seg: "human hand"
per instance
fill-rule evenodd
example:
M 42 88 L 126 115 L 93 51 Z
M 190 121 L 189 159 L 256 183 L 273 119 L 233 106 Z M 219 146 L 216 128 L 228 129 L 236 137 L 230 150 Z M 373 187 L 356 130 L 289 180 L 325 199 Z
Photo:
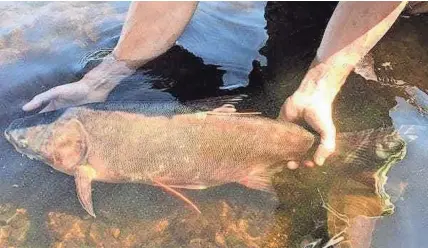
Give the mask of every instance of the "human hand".
M 41 112 L 51 111 L 62 108 L 96 102 L 101 102 L 106 100 L 108 95 L 120 82 L 123 79 L 134 73 L 136 69 L 129 66 L 126 62 L 116 60 L 113 56 L 109 55 L 104 59 L 102 63 L 87 73 L 80 81 L 55 87 L 34 97 L 31 101 L 24 105 L 22 109 L 25 111 L 31 111 L 38 108 L 44 104 L 49 103 Z
M 341 86 L 344 82 L 346 78 L 345 73 L 339 73 L 331 68 L 322 64 L 312 66 L 306 75 L 297 91 L 285 101 L 281 108 L 278 118 L 286 121 L 295 122 L 300 120 L 304 120 L 308 124 L 321 136 L 320 144 L 314 154 L 313 161 L 306 160 L 302 163 L 308 167 L 320 166 L 324 164 L 325 160 L 335 151 L 336 143 L 336 129 L 332 119 L 332 104 L 335 97 Z M 289 161 L 287 165 L 289 169 L 295 169 L 299 167 L 301 161 Z
M 310 167 L 314 167 L 315 164 L 322 166 L 326 158 L 334 152 L 335 148 L 335 143 L 336 131 L 335 126 L 332 120 L 332 104 L 321 95 L 303 95 L 297 92 L 289 97 L 282 106 L 279 118 L 292 122 L 303 120 L 310 125 L 313 129 L 319 133 L 321 137 L 321 141 L 315 153 L 312 161 L 304 161 L 304 165 Z M 300 164 L 296 161 L 290 161 L 287 165 L 289 169 L 296 169 Z
M 94 102 L 98 102 L 105 101 L 108 95 L 108 92 L 100 91 L 94 91 L 91 86 L 88 82 L 88 80 L 82 79 L 80 81 L 68 84 L 58 86 L 37 95 L 29 102 L 22 107 L 23 111 L 31 111 L 38 108 L 44 104 L 48 103 L 48 105 L 39 112 L 44 112 L 51 111 L 62 108 Z

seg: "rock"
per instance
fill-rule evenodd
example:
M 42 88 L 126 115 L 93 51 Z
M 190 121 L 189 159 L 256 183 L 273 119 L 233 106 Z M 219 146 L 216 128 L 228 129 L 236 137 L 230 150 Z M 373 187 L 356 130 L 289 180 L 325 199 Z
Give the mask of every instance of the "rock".
M 240 208 L 233 207 L 223 201 L 203 207 L 203 215 L 190 214 L 186 216 L 177 216 L 176 219 L 171 220 L 171 224 L 168 229 L 175 241 L 182 246 L 187 247 L 263 247 L 262 245 L 265 233 L 269 232 L 272 226 L 270 222 L 274 219 L 268 217 L 266 213 L 252 209 L 240 206 Z
M 47 224 L 50 234 L 55 241 L 52 247 L 78 247 L 87 245 L 86 238 L 87 234 L 89 233 L 89 229 L 91 225 L 92 220 L 84 220 L 76 216 L 70 215 L 63 213 L 49 212 L 48 217 Z
M 95 246 L 98 247 L 122 247 L 119 240 L 115 237 L 119 237 L 120 231 L 121 230 L 116 227 L 112 227 L 100 221 L 96 221 L 91 225 L 88 239 L 90 244 Z
M 120 233 L 120 229 L 116 228 L 112 228 L 114 229 L 111 229 L 111 232 L 114 238 L 117 239 L 119 238 Z
M 28 231 L 30 226 L 30 223 L 27 211 L 24 209 L 16 209 L 10 204 L 0 205 L 0 247 L 11 247 L 22 246 L 26 242 L 27 238 Z

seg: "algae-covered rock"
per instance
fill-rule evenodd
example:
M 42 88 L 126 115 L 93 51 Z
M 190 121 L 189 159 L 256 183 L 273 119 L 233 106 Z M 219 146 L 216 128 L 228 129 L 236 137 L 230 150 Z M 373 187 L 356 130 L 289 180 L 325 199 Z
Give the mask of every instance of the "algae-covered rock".
M 27 236 L 30 225 L 29 217 L 26 209 L 16 208 L 11 204 L 4 204 L 0 206 L 0 247 L 18 247 L 23 245 L 27 240 Z
M 69 214 L 52 212 L 48 215 L 47 226 L 53 240 L 52 247 L 59 247 L 160 247 L 165 248 L 188 247 L 263 247 L 266 238 L 265 234 L 270 232 L 275 222 L 271 213 L 264 212 L 265 210 L 231 204 L 224 201 L 212 201 L 201 205 L 204 214 L 196 214 L 191 211 L 182 211 L 172 212 L 164 217 L 151 220 L 137 218 L 117 221 L 113 218 L 108 220 L 104 218 L 85 219 Z
M 96 246 L 97 247 L 121 247 L 120 240 L 119 241 L 120 235 L 120 229 L 114 226 L 98 221 L 91 223 L 91 225 L 89 231 L 89 235 L 88 242 L 92 245 Z
M 205 247 L 262 247 L 266 234 L 272 229 L 274 221 L 272 213 L 263 213 L 263 210 L 251 209 L 244 206 L 232 206 L 228 203 L 224 201 L 213 203 L 204 207 L 204 212 L 200 215 L 190 214 L 184 217 L 178 216 L 171 221 L 171 226 L 169 229 L 173 238 L 180 244 L 184 246 L 192 245 L 193 246 L 197 243 L 204 243 Z
M 78 247 L 87 245 L 87 237 L 91 224 L 92 220 L 85 220 L 79 217 L 62 213 L 50 212 L 48 215 L 47 224 L 48 230 L 54 241 L 51 247 L 71 247 Z

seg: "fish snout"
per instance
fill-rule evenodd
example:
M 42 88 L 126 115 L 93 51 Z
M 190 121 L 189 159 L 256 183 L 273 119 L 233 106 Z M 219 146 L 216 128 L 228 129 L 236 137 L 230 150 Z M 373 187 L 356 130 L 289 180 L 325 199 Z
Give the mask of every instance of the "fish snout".
M 30 137 L 30 129 L 24 125 L 25 123 L 23 119 L 17 119 L 10 124 L 8 128 L 4 131 L 4 135 L 9 142 L 14 145 L 17 150 L 24 152 L 28 150 L 29 150 L 30 142 L 33 137 Z
M 28 140 L 26 135 L 26 131 L 22 129 L 14 129 L 9 127 L 9 128 L 5 130 L 5 133 L 4 133 L 7 140 L 18 148 L 24 149 L 28 148 Z
M 14 146 L 17 151 L 25 155 L 31 159 L 36 159 L 44 161 L 48 161 L 44 157 L 40 152 L 40 148 L 41 144 L 40 140 L 38 136 L 37 129 L 27 127 L 20 125 L 22 124 L 21 120 L 16 120 L 10 124 L 8 128 L 4 131 L 4 135 L 9 142 Z

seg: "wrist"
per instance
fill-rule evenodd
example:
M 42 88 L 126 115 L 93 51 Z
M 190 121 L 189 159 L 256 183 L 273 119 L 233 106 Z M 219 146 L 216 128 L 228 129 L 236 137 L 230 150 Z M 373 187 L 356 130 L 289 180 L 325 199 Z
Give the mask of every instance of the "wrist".
M 299 87 L 296 91 L 297 94 L 302 95 L 308 97 L 314 97 L 321 98 L 325 101 L 332 103 L 334 99 L 340 90 L 346 79 L 352 69 L 349 69 L 349 66 L 345 65 L 340 66 L 328 63 L 322 62 L 316 56 L 311 64 L 309 69 L 302 81 Z
M 126 62 L 115 59 L 113 55 L 107 55 L 99 65 L 90 71 L 85 75 L 81 81 L 83 83 L 88 87 L 91 92 L 104 92 L 107 94 L 115 87 L 125 78 L 133 74 L 136 70 L 136 68 L 129 66 Z

